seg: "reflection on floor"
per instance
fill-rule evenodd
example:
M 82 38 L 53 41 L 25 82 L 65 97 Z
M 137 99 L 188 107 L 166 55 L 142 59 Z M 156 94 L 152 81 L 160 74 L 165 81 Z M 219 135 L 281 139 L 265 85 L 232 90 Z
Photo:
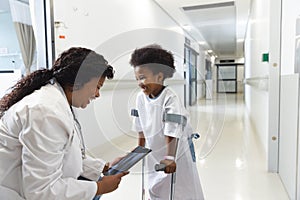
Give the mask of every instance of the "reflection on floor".
M 206 200 L 289 200 L 277 174 L 266 172 L 266 158 L 261 145 L 251 124 L 247 116 L 242 95 L 228 94 L 222 94 L 212 100 L 199 100 L 197 104 L 189 108 L 192 124 L 195 131 L 201 133 L 201 139 L 195 140 L 195 144 L 197 155 L 197 164 L 204 193 Z M 115 191 L 109 194 L 103 195 L 102 200 L 141 200 L 141 162 L 132 169 L 130 174 L 123 178 L 119 188 Z M 112 141 L 111 145 L 93 152 L 105 159 L 110 160 L 115 157 L 123 154 L 137 145 L 136 138 L 131 135 L 122 137 Z M 106 151 L 108 147 L 111 151 Z

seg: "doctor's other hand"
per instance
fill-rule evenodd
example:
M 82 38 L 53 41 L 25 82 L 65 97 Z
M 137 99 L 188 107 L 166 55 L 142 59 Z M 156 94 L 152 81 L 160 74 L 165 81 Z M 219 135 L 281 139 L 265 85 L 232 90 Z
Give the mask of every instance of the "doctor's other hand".
M 176 172 L 176 162 L 172 160 L 164 159 L 165 160 L 161 160 L 160 163 L 160 164 L 164 164 L 165 165 L 164 172 L 167 173 L 172 173 Z
M 97 191 L 96 195 L 99 195 L 111 192 L 117 189 L 120 183 L 122 177 L 130 173 L 128 172 L 123 172 L 115 175 L 105 176 L 101 178 L 101 180 L 97 182 Z

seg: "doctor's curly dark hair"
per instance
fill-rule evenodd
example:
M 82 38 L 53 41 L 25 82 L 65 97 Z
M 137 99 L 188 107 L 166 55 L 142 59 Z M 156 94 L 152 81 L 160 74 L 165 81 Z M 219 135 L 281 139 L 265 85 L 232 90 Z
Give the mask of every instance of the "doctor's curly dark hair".
M 56 61 L 51 69 L 42 69 L 35 71 L 19 80 L 11 89 L 11 92 L 3 96 L 0 100 L 0 118 L 3 116 L 4 112 L 16 103 L 22 99 L 26 96 L 39 89 L 43 86 L 49 83 L 51 79 L 55 79 L 64 89 L 67 87 L 73 87 L 79 89 L 93 78 L 99 78 L 104 77 L 110 79 L 114 78 L 114 71 L 112 66 L 108 65 L 108 63 L 103 56 L 90 49 L 79 47 L 72 47 L 62 53 Z
M 173 53 L 164 49 L 159 45 L 155 44 L 152 44 L 138 49 L 135 49 L 131 56 L 130 63 L 134 68 L 137 66 L 143 66 L 147 67 L 155 74 L 161 72 L 164 74 L 164 78 L 172 78 L 175 71 L 174 60 Z

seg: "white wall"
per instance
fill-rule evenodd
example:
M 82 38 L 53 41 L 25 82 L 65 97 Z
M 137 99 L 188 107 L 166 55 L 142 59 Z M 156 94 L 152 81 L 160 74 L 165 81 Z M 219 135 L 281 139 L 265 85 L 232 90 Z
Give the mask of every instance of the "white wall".
M 297 113 L 299 104 L 296 97 L 292 97 L 298 93 L 298 75 L 294 75 L 295 55 L 295 47 L 296 19 L 300 14 L 300 2 L 296 0 L 278 0 L 274 1 L 252 1 L 251 20 L 248 25 L 248 29 L 245 46 L 246 52 L 246 78 L 250 79 L 254 77 L 249 83 L 257 82 L 246 86 L 246 104 L 250 114 L 253 124 L 257 130 L 268 155 L 269 162 L 277 165 L 272 169 L 277 169 L 288 194 L 291 199 L 300 199 L 299 186 L 300 179 L 299 172 L 300 168 L 299 161 L 299 141 L 297 141 L 299 133 L 299 114 Z M 261 58 L 261 54 L 270 52 L 270 58 L 269 63 L 261 63 L 256 58 Z M 253 87 L 253 85 L 259 86 L 261 83 L 265 83 L 264 79 L 268 81 L 269 89 L 264 91 L 257 87 Z M 279 140 L 279 145 L 277 140 L 272 141 L 272 136 L 276 136 Z M 274 111 L 280 109 L 278 112 Z
M 16 83 L 21 77 L 21 70 L 17 69 L 3 70 L 0 69 L 0 98 L 1 98 L 7 93 L 11 91 L 11 87 L 16 84 Z
M 295 53 L 296 19 L 300 14 L 300 2 L 296 0 L 286 0 L 282 2 L 282 12 L 281 35 L 282 39 L 281 46 L 281 80 L 280 84 L 281 88 L 280 95 L 280 130 L 279 163 L 279 175 L 291 199 L 300 199 L 300 188 L 299 190 L 300 177 L 299 173 L 300 167 L 299 160 L 300 156 L 299 151 L 299 133 L 299 92 L 299 75 L 295 73 Z
M 132 51 L 136 48 L 153 43 L 157 43 L 174 53 L 177 71 L 172 80 L 168 82 L 183 99 L 183 68 L 184 46 L 185 37 L 182 30 L 166 13 L 151 0 L 130 0 L 126 1 L 116 0 L 105 1 L 91 0 L 86 1 L 76 0 L 55 0 L 54 5 L 55 21 L 59 21 L 63 22 L 64 26 L 56 29 L 56 33 L 65 34 L 65 39 L 56 38 L 56 49 L 58 53 L 72 46 L 81 46 L 91 48 L 102 54 L 116 70 L 115 79 L 111 81 L 106 81 L 104 87 L 101 91 L 101 98 L 84 110 L 79 110 L 79 117 L 82 123 L 88 148 L 93 148 L 124 134 L 134 134 L 130 131 L 131 123 L 131 118 L 129 114 L 130 109 L 134 106 L 135 95 L 138 90 L 133 73 L 132 67 L 128 63 Z
M 256 81 L 260 84 L 259 82 L 264 81 L 263 77 L 269 76 L 268 70 L 268 66 L 269 66 L 267 62 L 262 62 L 262 54 L 269 52 L 269 0 L 263 1 L 253 0 L 251 9 L 250 18 L 248 23 L 247 32 L 245 40 L 245 79 Z M 245 101 L 248 112 L 253 125 L 257 131 L 260 140 L 265 150 L 266 154 L 268 150 L 268 142 L 267 138 L 268 134 L 268 119 L 269 121 L 268 110 L 269 106 L 268 102 L 269 100 L 267 91 L 262 90 L 260 87 L 254 87 L 255 83 L 251 85 L 245 85 Z

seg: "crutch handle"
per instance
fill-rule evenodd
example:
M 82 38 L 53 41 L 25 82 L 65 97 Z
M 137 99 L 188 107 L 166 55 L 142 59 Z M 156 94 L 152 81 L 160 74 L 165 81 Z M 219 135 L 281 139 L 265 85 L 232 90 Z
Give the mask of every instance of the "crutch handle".
M 166 165 L 164 164 L 156 164 L 155 167 L 155 171 L 164 171 L 166 167 Z

